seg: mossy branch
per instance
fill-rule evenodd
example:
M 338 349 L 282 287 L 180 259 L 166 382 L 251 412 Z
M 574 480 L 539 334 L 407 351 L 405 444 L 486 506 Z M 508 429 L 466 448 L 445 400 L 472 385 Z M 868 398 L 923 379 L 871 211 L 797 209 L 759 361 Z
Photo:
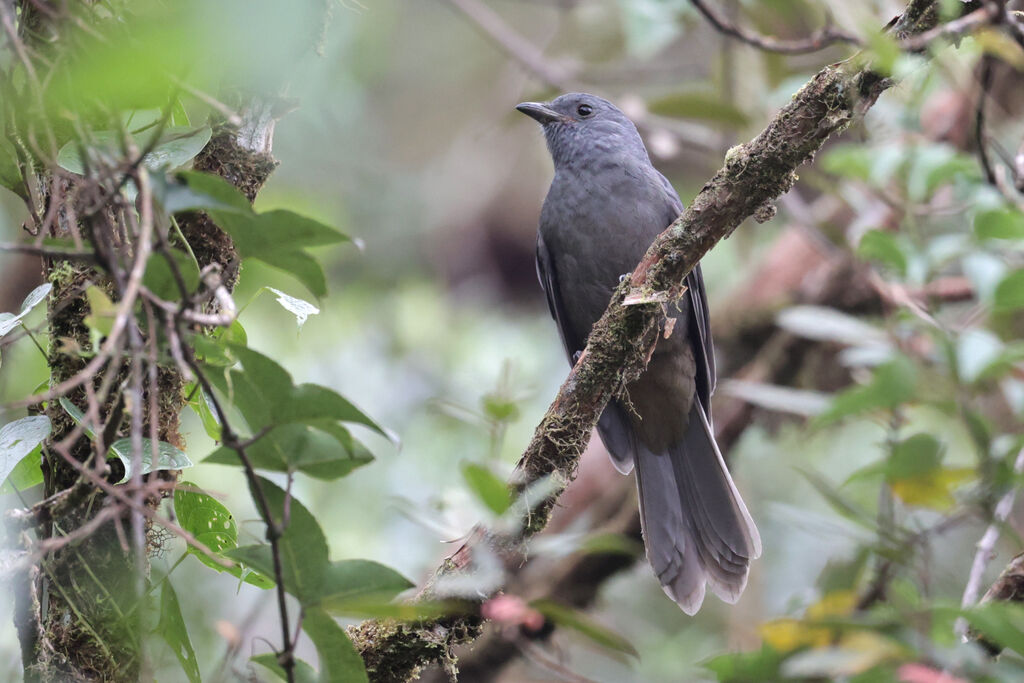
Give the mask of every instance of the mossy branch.
M 724 165 L 704 186 L 681 216 L 656 239 L 630 278 L 619 285 L 606 312 L 594 326 L 586 348 L 541 421 L 519 463 L 514 487 L 519 491 L 548 476 L 556 482 L 556 491 L 535 509 L 516 538 L 497 538 L 479 527 L 464 546 L 442 564 L 419 597 L 436 597 L 432 587 L 440 577 L 473 572 L 475 551 L 495 543 L 518 544 L 544 529 L 557 498 L 574 476 L 579 459 L 606 404 L 643 371 L 663 328 L 667 303 L 628 304 L 632 301 L 674 301 L 685 291 L 682 284 L 688 273 L 714 245 L 731 234 L 746 218 L 767 219 L 774 213 L 772 202 L 792 187 L 798 167 L 810 161 L 829 137 L 840 132 L 865 113 L 893 82 L 870 68 L 862 58 L 826 66 L 805 85 L 754 140 L 728 150 Z M 411 681 L 426 666 L 440 661 L 453 675 L 457 670 L 450 648 L 475 639 L 483 628 L 479 615 L 409 622 L 367 621 L 349 631 L 366 664 L 371 682 Z M 906 13 L 889 25 L 900 40 L 933 31 L 938 20 L 934 2 L 912 1 Z M 946 35 L 941 29 L 931 37 Z

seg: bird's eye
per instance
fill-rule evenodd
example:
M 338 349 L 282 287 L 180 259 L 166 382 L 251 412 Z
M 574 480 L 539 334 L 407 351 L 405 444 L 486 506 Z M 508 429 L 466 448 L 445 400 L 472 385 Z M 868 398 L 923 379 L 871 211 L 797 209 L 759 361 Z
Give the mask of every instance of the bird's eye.
M 584 117 L 590 116 L 593 112 L 593 108 L 589 105 L 585 104 L 580 104 L 577 108 L 576 112 L 579 116 Z

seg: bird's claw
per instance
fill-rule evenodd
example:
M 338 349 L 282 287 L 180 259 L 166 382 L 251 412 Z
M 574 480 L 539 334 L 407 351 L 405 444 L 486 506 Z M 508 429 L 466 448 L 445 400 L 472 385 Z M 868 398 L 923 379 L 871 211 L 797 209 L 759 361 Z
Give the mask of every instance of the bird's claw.
M 572 364 L 575 365 L 578 361 L 582 354 L 582 350 L 578 350 L 573 354 L 572 359 Z
M 625 273 L 620 275 L 618 280 L 619 282 L 620 283 L 631 277 L 632 273 Z

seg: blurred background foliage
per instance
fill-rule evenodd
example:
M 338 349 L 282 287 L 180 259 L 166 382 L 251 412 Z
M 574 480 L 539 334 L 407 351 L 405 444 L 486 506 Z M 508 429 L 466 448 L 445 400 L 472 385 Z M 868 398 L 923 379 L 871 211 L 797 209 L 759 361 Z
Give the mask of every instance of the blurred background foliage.
M 331 291 L 300 331 L 263 286 L 315 301 L 297 280 L 259 263 L 247 261 L 236 293 L 250 345 L 285 365 L 297 381 L 314 381 L 339 390 L 399 437 L 400 447 L 368 431 L 360 434 L 378 459 L 337 483 L 300 479 L 294 493 L 321 521 L 334 557 L 376 558 L 420 583 L 477 521 L 493 515 L 464 465 L 474 462 L 505 478 L 567 370 L 533 272 L 534 229 L 552 169 L 537 128 L 512 110 L 519 101 L 547 98 L 566 84 L 606 94 L 638 121 L 655 161 L 686 200 L 702 186 L 731 146 L 754 135 L 814 71 L 853 52 L 842 45 L 799 57 L 764 53 L 717 35 L 686 0 L 353 0 L 281 3 L 269 1 L 155 4 L 124 28 L 124 40 L 97 46 L 83 33 L 80 56 L 68 63 L 70 89 L 46 104 L 58 116 L 75 87 L 85 87 L 115 110 L 144 106 L 157 72 L 190 84 L 184 103 L 196 125 L 211 110 L 202 93 L 276 92 L 284 114 L 276 128 L 274 154 L 281 164 L 255 203 L 259 210 L 288 206 L 358 237 L 362 247 L 318 248 Z M 537 643 L 514 640 L 527 657 L 497 672 L 505 681 L 556 680 L 567 673 L 597 681 L 828 679 L 894 680 L 916 661 L 972 679 L 1019 680 L 1024 663 L 1013 651 L 995 663 L 952 633 L 976 545 L 1006 489 L 1020 484 L 1020 419 L 1024 406 L 1020 310 L 1024 305 L 1024 213 L 987 179 L 976 158 L 974 126 L 981 56 L 996 59 L 987 130 L 1001 174 L 1024 136 L 1020 49 L 1012 43 L 970 38 L 926 58 L 872 48 L 901 83 L 809 168 L 767 225 L 745 225 L 703 260 L 722 370 L 715 413 L 734 430 L 727 457 L 761 530 L 765 551 L 736 607 L 711 599 L 690 619 L 663 596 L 644 561 L 606 582 L 591 607 L 592 618 L 631 642 L 639 657 L 620 657 L 567 629 Z M 205 679 L 230 678 L 278 627 L 268 594 L 190 560 L 175 569 L 174 580 Z M 724 0 L 721 10 L 744 25 L 785 39 L 807 36 L 827 21 L 866 37 L 903 8 L 889 1 Z M 538 558 L 562 558 L 601 528 L 587 503 L 633 484 L 614 475 L 596 438 L 562 510 L 568 521 L 535 549 Z M 200 463 L 187 475 L 234 511 L 242 538 L 261 533 L 240 470 Z M 27 395 L 48 376 L 41 354 L 26 340 L 3 348 L 0 404 Z M 0 310 L 13 311 L 42 278 L 37 259 L 0 254 Z M 0 678 L 17 680 L 21 665 L 8 601 L 0 601 Z M 1004 524 L 982 591 L 1020 548 L 1021 517 L 1015 508 Z M 18 241 L 25 215 L 19 198 L 0 190 L 0 240 Z M 187 450 L 196 462 L 215 448 L 194 415 L 186 413 Z M 1021 640 L 1021 614 L 992 614 L 1002 645 Z M 515 35 L 535 46 L 551 82 L 524 66 Z M 176 680 L 174 654 L 153 645 L 157 679 Z M 166 571 L 180 556 L 179 542 L 170 540 L 154 571 Z M 315 662 L 313 647 L 302 642 L 298 655 Z M 498 44 L 512 35 L 512 56 Z M 617 552 L 636 552 L 625 539 Z

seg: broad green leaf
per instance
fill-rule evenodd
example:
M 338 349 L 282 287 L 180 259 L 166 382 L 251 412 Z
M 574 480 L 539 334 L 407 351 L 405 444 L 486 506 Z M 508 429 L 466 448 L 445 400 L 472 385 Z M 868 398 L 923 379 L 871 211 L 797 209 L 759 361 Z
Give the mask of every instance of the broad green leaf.
M 994 294 L 994 309 L 998 312 L 1008 312 L 1024 307 L 1024 269 L 1018 269 L 1003 277 L 996 287 Z
M 881 409 L 892 409 L 915 398 L 917 372 L 910 360 L 898 355 L 892 360 L 877 367 L 869 384 L 851 388 L 839 394 L 833 399 L 831 407 L 818 418 L 823 424 L 850 416 Z
M 147 168 L 154 171 L 166 168 L 173 168 L 185 164 L 198 154 L 209 141 L 211 136 L 211 129 L 207 127 L 197 128 L 165 128 L 160 135 L 161 141 L 144 157 L 144 163 Z M 95 160 L 106 159 L 120 159 L 124 156 L 122 142 L 122 133 L 115 131 L 101 131 L 93 134 L 85 149 L 91 165 L 95 165 Z M 85 174 L 86 166 L 81 154 L 82 144 L 77 140 L 72 140 L 64 145 L 58 152 L 57 161 L 62 168 L 77 174 Z M 141 150 L 147 147 L 157 130 L 141 133 L 135 145 Z
M 401 592 L 413 586 L 411 582 L 393 569 L 373 561 L 353 559 L 333 562 L 326 572 L 320 603 L 324 608 L 334 614 L 345 614 L 345 605 L 350 604 L 356 607 L 369 601 L 388 602 Z
M 297 325 L 300 329 L 310 315 L 316 315 L 320 313 L 320 309 L 306 301 L 289 295 L 279 290 L 272 287 L 266 287 L 267 290 L 277 295 L 277 302 L 296 317 Z
M 368 678 L 363 661 L 344 630 L 323 609 L 308 609 L 303 620 L 302 627 L 315 645 L 319 659 L 319 683 L 368 683 Z
M 168 213 L 199 210 L 208 211 L 217 210 L 254 215 L 250 202 L 238 189 L 219 176 L 197 171 L 185 170 L 176 173 L 170 177 L 162 175 L 154 176 L 154 192 L 160 202 Z
M 889 231 L 875 229 L 869 231 L 862 236 L 857 246 L 857 255 L 864 259 L 879 261 L 901 276 L 906 276 L 908 260 L 896 237 Z
M 766 644 L 758 650 L 746 652 L 737 652 L 720 655 L 704 662 L 703 666 L 712 672 L 720 683 L 749 683 L 753 681 L 769 681 L 776 680 L 779 676 L 779 669 L 785 656 Z
M 190 683 L 201 683 L 201 678 L 199 665 L 184 622 L 177 596 L 169 579 L 165 579 L 162 584 L 161 594 L 160 617 L 157 630 L 174 653 Z
M 686 92 L 673 94 L 648 102 L 648 108 L 652 113 L 669 117 L 702 120 L 729 127 L 743 127 L 749 122 L 749 118 L 742 110 L 713 93 L 703 92 Z
M 287 676 L 285 671 L 280 665 L 277 660 L 277 656 L 272 653 L 266 653 L 258 655 L 252 656 L 249 661 L 257 663 L 271 671 L 275 674 L 282 680 L 287 680 Z M 296 658 L 294 670 L 295 678 L 295 683 L 316 683 L 317 679 L 317 673 L 312 666 L 300 659 Z
M 300 471 L 320 479 L 331 480 L 344 476 L 353 470 L 372 461 L 374 457 L 343 427 L 335 423 L 320 421 L 314 426 L 299 423 L 282 425 L 274 428 L 246 449 L 247 454 L 255 468 L 281 472 Z M 221 446 L 203 461 L 214 464 L 241 465 L 237 453 L 231 449 Z
M 153 126 L 161 120 L 163 112 L 157 108 L 152 108 L 148 109 L 135 109 L 121 113 L 121 122 L 125 129 L 131 133 L 136 133 Z
M 215 553 L 222 553 L 237 547 L 237 525 L 232 514 L 227 508 L 207 494 L 196 490 L 187 490 L 197 488 L 193 483 L 182 481 L 174 491 L 174 508 L 179 524 Z M 226 568 L 190 545 L 187 550 L 203 563 L 219 572 L 227 571 L 233 575 L 261 588 L 269 588 L 275 584 L 272 580 L 248 568 L 241 566 Z
M 95 334 L 99 338 L 108 336 L 112 330 L 118 308 L 101 288 L 95 285 L 90 285 L 86 290 L 86 296 L 90 309 L 90 315 L 85 317 L 84 322 Z M 94 347 L 98 344 L 98 339 L 93 339 Z
M 22 491 L 42 483 L 44 479 L 41 465 L 42 451 L 41 445 L 34 449 L 20 460 L 7 476 L 6 480 L 0 486 L 0 494 L 11 493 L 15 491 Z
M 3 187 L 21 196 L 25 193 L 22 184 L 22 178 L 17 155 L 15 148 L 6 138 L 0 135 L 0 187 Z
M 45 416 L 28 416 L 5 424 L 0 430 L 0 484 L 4 483 L 24 459 L 31 455 L 50 433 L 51 425 L 49 418 Z
M 229 343 L 226 348 L 241 361 L 242 369 L 231 369 L 231 387 L 220 373 L 211 373 L 211 379 L 220 391 L 233 401 L 253 431 L 268 426 L 300 422 L 313 425 L 326 420 L 358 423 L 368 427 L 387 437 L 388 433 L 346 399 L 330 389 L 312 384 L 294 385 L 288 372 L 273 360 L 242 345 Z
M 73 420 L 77 424 L 83 425 L 84 431 L 90 439 L 95 439 L 96 435 L 92 424 L 86 421 L 84 413 L 68 399 L 65 397 L 59 397 L 58 402 Z
M 158 297 L 167 301 L 177 301 L 181 299 L 182 295 L 168 259 L 168 253 L 173 260 L 189 294 L 194 293 L 199 287 L 199 270 L 193 258 L 184 252 L 177 249 L 171 248 L 168 252 L 154 255 L 148 260 L 143 278 L 143 284 Z
M 293 275 L 317 297 L 326 296 L 326 281 L 321 265 L 305 249 L 309 247 L 324 246 L 350 240 L 347 236 L 320 222 L 285 210 L 276 210 L 255 214 L 219 210 L 211 212 L 214 221 L 230 235 L 243 258 L 256 258 L 271 266 L 281 269 Z
M 141 456 L 141 475 L 160 470 L 178 470 L 194 466 L 192 462 L 185 453 L 167 442 L 159 441 L 156 445 L 156 451 L 157 460 L 153 463 L 153 442 L 147 438 L 143 438 Z M 132 445 L 130 438 L 122 438 L 111 444 L 108 458 L 112 455 L 118 458 L 125 464 L 125 475 L 118 483 L 124 483 L 132 477 L 133 471 Z
M 304 605 L 315 604 L 322 594 L 329 566 L 327 542 L 315 517 L 295 498 L 291 496 L 288 507 L 288 523 L 278 541 L 285 588 Z M 265 574 L 273 576 L 273 562 L 270 543 L 237 548 L 225 554 L 250 565 Z M 278 525 L 282 522 L 284 511 L 285 491 L 261 476 L 258 481 L 268 504 L 272 518 Z M 251 490 L 254 500 L 258 498 L 255 491 Z
M 898 58 L 902 56 L 903 50 L 893 37 L 887 33 L 880 31 L 874 31 L 867 34 L 868 42 L 868 49 L 865 55 L 870 61 L 870 66 L 873 71 L 887 76 L 891 74 Z
M 0 315 L 0 339 L 16 327 L 22 319 L 27 315 L 40 303 L 45 300 L 52 288 L 52 283 L 44 283 L 34 289 L 27 295 L 22 304 L 20 311 L 17 315 L 6 313 Z
M 199 418 L 207 435 L 217 443 L 222 439 L 222 428 L 209 397 L 203 389 L 194 383 L 190 383 L 186 389 L 186 395 L 192 395 L 189 405 Z
M 1024 213 L 1010 208 L 1003 208 L 978 212 L 974 219 L 974 230 L 977 237 L 982 240 L 991 239 L 1004 239 L 1011 240 L 1024 239 Z
M 461 469 L 463 477 L 467 484 L 479 500 L 497 516 L 504 514 L 509 508 L 513 502 L 512 494 L 506 483 L 487 468 L 481 465 L 473 463 L 464 463 Z
M 622 636 L 599 624 L 589 616 L 581 612 L 546 599 L 531 601 L 530 606 L 536 609 L 547 618 L 559 626 L 573 630 L 586 637 L 603 648 L 615 652 L 626 654 L 638 658 L 639 654 L 633 646 Z
M 1024 607 L 1019 604 L 1008 602 L 991 602 L 963 611 L 963 616 L 973 628 L 990 640 L 1003 647 L 1014 650 L 1018 655 L 1024 655 Z

